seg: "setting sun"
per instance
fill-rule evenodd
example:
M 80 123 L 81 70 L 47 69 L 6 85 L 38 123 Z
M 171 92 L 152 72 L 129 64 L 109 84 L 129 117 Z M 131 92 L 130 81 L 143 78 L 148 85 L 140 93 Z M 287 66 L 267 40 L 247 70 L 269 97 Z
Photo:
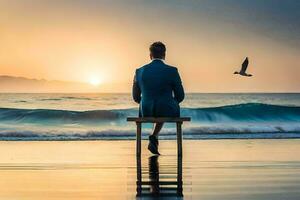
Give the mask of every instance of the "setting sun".
M 97 77 L 91 77 L 89 81 L 90 84 L 96 86 L 100 85 L 101 83 L 101 79 Z

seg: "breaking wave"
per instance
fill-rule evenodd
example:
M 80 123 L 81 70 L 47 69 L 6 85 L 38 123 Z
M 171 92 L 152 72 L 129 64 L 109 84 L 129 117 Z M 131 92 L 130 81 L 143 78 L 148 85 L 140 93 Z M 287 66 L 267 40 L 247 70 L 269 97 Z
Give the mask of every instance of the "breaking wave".
M 254 103 L 249 103 L 245 104 L 241 104 L 207 108 L 182 108 L 181 113 L 182 116 L 191 116 L 193 121 L 210 122 L 214 123 L 215 122 L 242 121 L 252 122 L 259 121 L 289 121 L 300 122 L 300 107 L 290 106 L 284 106 Z M 74 111 L 66 110 L 35 109 L 0 108 L 0 121 L 25 121 L 36 120 L 41 121 L 54 120 L 73 121 L 78 122 L 83 121 L 83 122 L 87 121 L 94 122 L 92 121 L 122 120 L 129 116 L 136 116 L 138 111 L 135 109 L 109 110 Z
M 126 117 L 131 116 L 137 116 L 138 111 L 136 108 L 128 109 L 102 110 L 79 111 L 63 110 L 39 109 L 30 109 L 0 108 L 0 140 L 87 140 L 110 139 L 135 139 L 135 128 L 134 124 L 127 124 Z M 205 108 L 182 108 L 181 113 L 182 116 L 190 116 L 193 122 L 185 124 L 184 131 L 184 138 L 189 139 L 215 139 L 238 138 L 300 138 L 300 107 L 292 106 L 284 106 L 255 103 L 242 104 Z M 161 136 L 162 139 L 173 139 L 176 137 L 174 127 L 170 126 L 166 126 Z M 147 137 L 147 132 L 150 132 L 151 126 L 146 125 L 144 131 L 144 137 Z

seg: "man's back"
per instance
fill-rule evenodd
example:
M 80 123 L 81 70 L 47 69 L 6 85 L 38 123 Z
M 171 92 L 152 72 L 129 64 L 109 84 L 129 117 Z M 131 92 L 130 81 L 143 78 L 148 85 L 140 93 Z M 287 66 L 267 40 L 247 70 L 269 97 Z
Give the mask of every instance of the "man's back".
M 150 53 L 150 58 L 152 62 L 136 70 L 133 86 L 133 97 L 134 101 L 140 104 L 139 115 L 141 117 L 180 117 L 180 109 L 179 104 L 184 98 L 184 90 L 182 86 L 181 80 L 177 70 L 177 68 L 166 65 L 163 61 L 166 55 L 166 49 L 165 45 L 161 42 L 155 42 L 149 47 Z M 149 137 L 149 142 L 148 149 L 154 154 L 159 154 L 158 149 L 158 135 L 163 126 L 163 122 L 157 122 L 154 127 L 153 132 Z
M 134 100 L 140 104 L 140 116 L 147 117 L 178 117 L 180 113 L 179 103 L 184 99 L 184 92 L 179 74 L 178 73 L 177 68 L 166 65 L 162 60 L 158 59 L 154 59 L 152 62 L 136 70 L 136 72 L 133 90 L 133 94 Z

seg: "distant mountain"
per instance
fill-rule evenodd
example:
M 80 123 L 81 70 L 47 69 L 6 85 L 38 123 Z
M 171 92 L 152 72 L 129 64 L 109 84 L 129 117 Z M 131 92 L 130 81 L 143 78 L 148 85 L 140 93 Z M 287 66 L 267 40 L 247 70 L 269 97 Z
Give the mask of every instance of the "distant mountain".
M 55 92 L 98 92 L 99 88 L 86 83 L 75 82 L 61 81 L 52 80 L 38 79 L 31 79 L 23 77 L 18 77 L 2 75 L 1 77 L 0 75 L 0 92 L 8 92 L 25 93 L 29 93 L 50 92 L 48 93 Z

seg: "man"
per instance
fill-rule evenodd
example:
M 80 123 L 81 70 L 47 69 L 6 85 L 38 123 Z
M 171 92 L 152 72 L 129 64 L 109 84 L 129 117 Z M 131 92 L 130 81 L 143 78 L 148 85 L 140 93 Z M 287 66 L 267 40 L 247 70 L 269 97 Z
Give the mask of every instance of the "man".
M 183 101 L 184 97 L 184 91 L 179 74 L 176 67 L 169 66 L 164 63 L 166 51 L 165 45 L 161 42 L 155 42 L 149 47 L 150 53 L 150 58 L 152 62 L 136 70 L 133 84 L 133 88 L 132 92 L 134 101 L 140 104 L 139 111 L 139 117 L 180 117 L 180 110 L 179 103 Z M 159 154 L 158 149 L 158 135 L 163 126 L 163 123 L 156 123 L 154 127 L 152 135 L 149 136 L 149 142 L 148 149 L 154 154 Z

